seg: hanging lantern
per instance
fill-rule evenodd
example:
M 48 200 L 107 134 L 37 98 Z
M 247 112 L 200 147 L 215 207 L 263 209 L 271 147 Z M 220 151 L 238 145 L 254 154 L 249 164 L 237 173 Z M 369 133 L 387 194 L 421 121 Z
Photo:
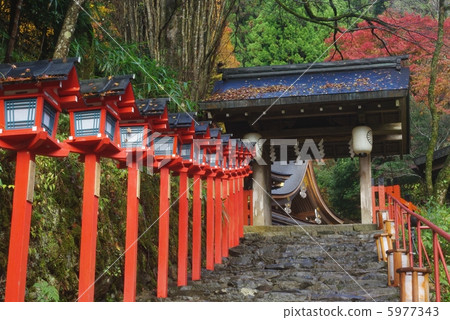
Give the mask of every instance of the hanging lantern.
M 258 133 L 249 133 L 243 136 L 244 143 L 247 139 L 254 147 L 254 150 L 253 155 L 254 159 L 259 160 L 262 158 L 263 144 L 263 140 L 261 140 L 262 136 Z
M 357 126 L 359 127 L 355 127 L 352 131 L 353 151 L 356 155 L 360 156 L 364 156 L 371 153 L 373 140 L 372 131 L 370 127 L 366 126 Z

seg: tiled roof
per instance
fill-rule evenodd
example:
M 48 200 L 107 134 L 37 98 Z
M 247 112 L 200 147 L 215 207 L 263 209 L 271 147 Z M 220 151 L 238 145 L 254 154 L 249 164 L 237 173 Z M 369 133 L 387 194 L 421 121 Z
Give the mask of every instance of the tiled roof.
M 401 66 L 401 60 L 406 57 L 392 57 L 390 58 L 364 59 L 360 60 L 329 62 L 313 64 L 259 67 L 230 69 L 224 70 L 223 80 L 216 82 L 212 96 L 206 101 L 220 101 L 245 100 L 286 97 L 325 95 L 348 93 L 356 93 L 374 91 L 409 89 L 409 69 Z
M 79 62 L 80 58 L 66 58 L 68 59 L 45 60 L 30 62 L 25 62 L 6 64 L 0 64 L 0 84 L 4 84 L 22 82 L 36 81 L 65 80 L 75 64 Z
M 191 127 L 196 115 L 195 114 L 194 112 L 186 113 L 187 112 L 183 112 L 179 113 L 175 113 L 169 114 L 169 126 L 172 128 L 186 128 Z
M 209 125 L 209 122 L 207 121 L 200 121 L 202 122 L 197 122 L 199 123 L 195 125 L 195 134 L 198 135 L 202 135 L 206 133 L 208 129 Z
M 120 76 L 115 76 L 106 78 L 102 78 L 85 80 L 80 81 L 80 89 L 81 93 L 85 96 L 96 96 L 115 95 L 119 95 L 124 93 L 131 80 L 134 79 L 134 75 L 124 75 Z
M 151 99 L 145 99 L 137 100 L 136 103 L 138 107 L 140 113 L 144 116 L 155 116 L 163 114 L 164 111 L 170 98 L 153 98 Z

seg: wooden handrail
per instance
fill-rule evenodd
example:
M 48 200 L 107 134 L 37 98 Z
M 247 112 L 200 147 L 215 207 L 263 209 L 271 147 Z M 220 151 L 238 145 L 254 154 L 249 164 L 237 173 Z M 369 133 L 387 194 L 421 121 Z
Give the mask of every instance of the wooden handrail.
M 450 277 L 443 252 L 439 240 L 439 236 L 450 243 L 450 234 L 446 232 L 433 223 L 411 209 L 413 207 L 417 209 L 415 206 L 411 206 L 410 203 L 390 193 L 386 192 L 387 203 L 387 207 L 391 219 L 394 219 L 395 229 L 395 239 L 397 249 L 406 249 L 410 257 L 410 266 L 414 267 L 413 245 L 414 246 L 412 237 L 413 233 L 413 228 L 416 228 L 417 236 L 418 268 L 424 268 L 423 258 L 424 254 L 430 269 L 432 266 L 431 261 L 434 263 L 433 271 L 435 283 L 436 301 L 441 301 L 440 282 L 440 274 L 439 265 L 442 264 L 448 282 L 450 285 Z M 422 230 L 431 230 L 432 234 L 432 254 L 433 259 L 431 260 L 427 252 L 422 239 Z M 417 218 L 417 223 L 414 225 L 411 224 L 411 217 Z

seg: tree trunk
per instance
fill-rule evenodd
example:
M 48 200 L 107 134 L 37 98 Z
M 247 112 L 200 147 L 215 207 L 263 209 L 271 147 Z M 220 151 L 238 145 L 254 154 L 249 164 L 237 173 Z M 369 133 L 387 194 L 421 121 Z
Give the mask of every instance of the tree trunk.
M 434 195 L 436 202 L 440 204 L 444 204 L 450 185 L 450 155 L 448 155 L 442 169 L 440 171 L 437 177 L 434 188 Z
M 440 118 L 435 101 L 435 88 L 438 71 L 438 62 L 441 49 L 443 45 L 444 24 L 445 16 L 445 0 L 439 0 L 439 15 L 438 22 L 437 39 L 431 62 L 430 81 L 428 91 L 428 104 L 431 114 L 431 136 L 426 156 L 426 164 L 425 171 L 426 187 L 428 196 L 436 195 L 442 191 L 435 190 L 433 185 L 432 176 L 433 156 L 437 142 L 439 126 L 439 118 Z
M 9 39 L 8 44 L 5 56 L 4 62 L 7 63 L 11 63 L 12 61 L 12 54 L 14 50 L 16 40 L 18 33 L 19 26 L 19 22 L 22 6 L 23 0 L 17 0 L 16 4 L 15 1 L 11 1 L 11 13 L 10 18 Z M 15 6 L 14 8 L 14 4 L 15 2 Z
M 73 0 L 70 4 L 68 9 L 64 20 L 63 25 L 59 34 L 54 53 L 53 59 L 61 59 L 67 57 L 69 53 L 71 41 L 73 38 L 79 14 L 82 6 L 86 0 Z
M 120 2 L 116 0 L 115 4 L 119 8 L 127 5 L 127 10 L 121 10 L 121 19 L 128 22 L 119 26 L 120 32 L 126 36 L 126 41 L 137 43 L 146 43 L 152 58 L 177 71 L 179 80 L 185 82 L 189 82 L 191 90 L 190 95 L 191 100 L 198 100 L 206 94 L 210 81 L 209 77 L 214 66 L 216 55 L 228 16 L 235 7 L 236 0 L 153 0 L 128 0 Z M 135 24 L 128 21 L 136 21 L 136 17 L 140 18 Z

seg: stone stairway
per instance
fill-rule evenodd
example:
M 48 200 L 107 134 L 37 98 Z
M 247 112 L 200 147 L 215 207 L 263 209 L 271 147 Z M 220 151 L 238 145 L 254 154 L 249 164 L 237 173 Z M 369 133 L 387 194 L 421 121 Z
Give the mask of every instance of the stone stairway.
M 186 287 L 177 287 L 173 284 L 169 289 L 169 299 L 157 299 L 152 292 L 142 292 L 137 301 L 314 301 L 399 301 L 398 289 L 388 287 L 386 264 L 378 261 L 373 236 L 377 232 L 374 225 L 339 225 L 337 226 L 303 226 L 303 231 L 299 226 L 279 227 L 246 227 L 244 238 L 239 246 L 231 249 L 229 258 L 224 259 L 224 264 L 216 265 L 214 271 L 202 270 L 202 280 L 194 282 L 190 281 Z

